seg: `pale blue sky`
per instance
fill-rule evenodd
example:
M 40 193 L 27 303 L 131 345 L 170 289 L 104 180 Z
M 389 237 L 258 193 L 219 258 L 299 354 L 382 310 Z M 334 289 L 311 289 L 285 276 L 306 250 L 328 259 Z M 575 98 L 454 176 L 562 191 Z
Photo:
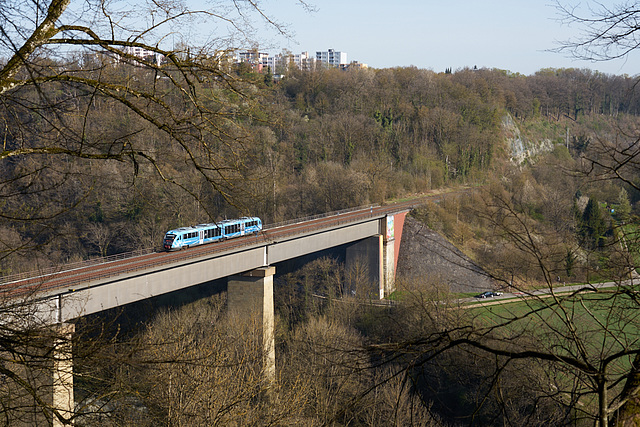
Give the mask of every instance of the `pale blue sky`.
M 308 13 L 293 0 L 263 0 L 262 5 L 269 15 L 286 24 L 294 34 L 293 42 L 266 32 L 260 49 L 275 55 L 285 48 L 295 53 L 306 51 L 314 55 L 316 51 L 332 49 L 347 52 L 349 61 L 356 60 L 377 68 L 412 65 L 439 72 L 450 66 L 453 70 L 473 66 L 504 69 L 529 75 L 542 68 L 589 68 L 607 73 L 637 75 L 640 71 L 640 51 L 624 60 L 597 63 L 574 60 L 548 50 L 557 47 L 557 41 L 577 36 L 578 28 L 561 24 L 551 1 L 543 0 L 387 0 L 309 0 L 318 10 L 314 13 Z

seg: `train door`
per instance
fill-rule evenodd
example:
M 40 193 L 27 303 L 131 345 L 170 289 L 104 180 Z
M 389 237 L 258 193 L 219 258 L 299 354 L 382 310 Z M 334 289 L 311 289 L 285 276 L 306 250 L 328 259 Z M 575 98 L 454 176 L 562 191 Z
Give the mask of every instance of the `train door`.
M 198 233 L 199 233 L 199 244 L 203 244 L 204 236 L 204 230 L 200 229 Z
M 240 223 L 240 235 L 243 236 L 244 236 L 245 232 L 245 222 L 243 221 L 241 222 Z

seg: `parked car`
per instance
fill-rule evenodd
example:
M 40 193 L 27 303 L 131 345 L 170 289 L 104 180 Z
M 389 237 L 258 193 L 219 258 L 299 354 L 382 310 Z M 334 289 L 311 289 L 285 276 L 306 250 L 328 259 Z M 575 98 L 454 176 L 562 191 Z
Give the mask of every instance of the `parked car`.
M 499 292 L 488 291 L 484 292 L 475 296 L 475 298 L 481 298 L 479 299 L 489 298 L 502 295 L 502 293 L 500 292 Z

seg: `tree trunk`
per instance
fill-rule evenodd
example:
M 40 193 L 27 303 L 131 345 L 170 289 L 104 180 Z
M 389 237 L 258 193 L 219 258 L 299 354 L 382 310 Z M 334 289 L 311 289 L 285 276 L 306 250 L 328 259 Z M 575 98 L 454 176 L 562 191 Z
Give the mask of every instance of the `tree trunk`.
M 631 371 L 628 377 L 621 395 L 621 400 L 626 401 L 615 414 L 612 424 L 617 427 L 636 426 L 640 424 L 640 354 L 638 354 L 633 361 Z

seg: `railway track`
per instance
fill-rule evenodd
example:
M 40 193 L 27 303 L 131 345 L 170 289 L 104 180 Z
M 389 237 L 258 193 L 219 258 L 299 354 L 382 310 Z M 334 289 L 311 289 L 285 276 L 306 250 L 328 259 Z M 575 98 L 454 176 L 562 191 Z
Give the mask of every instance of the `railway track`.
M 76 286 L 89 286 L 91 282 L 111 277 L 138 272 L 150 268 L 189 260 L 216 253 L 254 245 L 267 244 L 294 235 L 308 233 L 327 228 L 355 222 L 411 209 L 430 200 L 438 200 L 442 195 L 433 195 L 382 206 L 375 205 L 327 214 L 315 217 L 266 226 L 257 236 L 252 235 L 216 243 L 193 247 L 186 250 L 174 252 L 151 252 L 137 255 L 118 257 L 87 265 L 61 267 L 57 272 L 35 272 L 27 277 L 21 276 L 0 278 L 0 295 L 7 297 L 16 297 L 66 289 L 73 291 Z

